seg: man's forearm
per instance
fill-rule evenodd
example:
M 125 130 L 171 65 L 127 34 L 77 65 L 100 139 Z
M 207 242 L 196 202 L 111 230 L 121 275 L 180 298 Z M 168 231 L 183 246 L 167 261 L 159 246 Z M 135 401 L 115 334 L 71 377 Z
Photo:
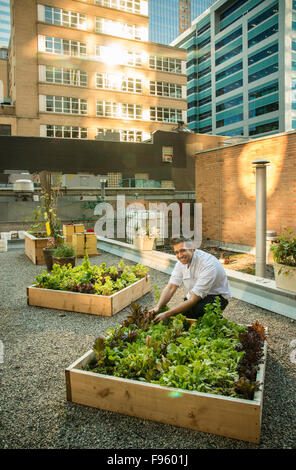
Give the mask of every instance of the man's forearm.
M 167 285 L 162 292 L 158 302 L 157 303 L 156 307 L 159 309 L 160 309 L 168 303 L 171 299 L 176 289 L 169 285 Z
M 165 312 L 166 318 L 167 318 L 174 315 L 185 312 L 189 310 L 200 300 L 201 300 L 201 297 L 195 295 L 191 295 L 191 298 L 183 302 L 182 302 L 175 307 L 172 308 Z

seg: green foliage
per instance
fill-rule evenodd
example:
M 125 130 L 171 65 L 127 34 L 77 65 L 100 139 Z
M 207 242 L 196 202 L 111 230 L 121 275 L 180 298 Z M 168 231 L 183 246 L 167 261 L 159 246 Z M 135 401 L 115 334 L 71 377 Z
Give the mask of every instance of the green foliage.
M 32 213 L 32 217 L 31 218 L 33 219 L 31 224 L 28 230 L 29 233 L 40 232 L 44 232 L 45 230 L 45 223 L 41 208 L 41 207 L 38 206 Z M 29 218 L 27 217 L 26 216 L 25 221 L 28 221 Z
M 130 285 L 139 280 L 142 276 L 144 271 L 146 274 L 148 269 L 141 265 L 133 266 L 126 265 L 122 260 L 118 266 L 113 266 L 107 267 L 106 262 L 99 265 L 91 265 L 88 257 L 86 254 L 81 265 L 74 267 L 70 265 L 66 266 L 53 265 L 52 272 L 42 271 L 43 272 L 35 277 L 36 281 L 37 287 L 59 290 L 72 291 L 76 292 L 108 296 Z M 53 256 L 56 256 L 56 253 L 60 253 L 60 256 L 65 256 L 64 244 L 55 250 Z
M 97 339 L 94 346 L 97 356 L 96 362 L 86 369 L 99 373 L 160 384 L 172 387 L 235 397 L 252 398 L 259 385 L 251 377 L 244 373 L 244 358 L 248 371 L 258 368 L 251 364 L 251 350 L 255 348 L 255 355 L 258 362 L 258 353 L 264 339 L 264 328 L 258 324 L 248 328 L 229 321 L 223 317 L 219 302 L 217 297 L 216 305 L 208 305 L 204 316 L 192 324 L 181 314 L 169 318 L 165 324 L 161 322 L 154 324 L 153 319 L 148 309 L 135 304 L 131 304 L 131 310 L 126 320 L 114 328 L 107 330 L 105 338 Z M 247 346 L 247 358 L 242 342 Z
M 61 244 L 53 251 L 52 256 L 58 258 L 64 258 L 76 256 L 76 254 L 75 250 L 72 245 L 66 244 Z
M 296 230 L 286 228 L 281 235 L 277 237 L 276 241 L 272 244 L 271 249 L 273 256 L 274 261 L 280 264 L 291 266 L 296 266 Z

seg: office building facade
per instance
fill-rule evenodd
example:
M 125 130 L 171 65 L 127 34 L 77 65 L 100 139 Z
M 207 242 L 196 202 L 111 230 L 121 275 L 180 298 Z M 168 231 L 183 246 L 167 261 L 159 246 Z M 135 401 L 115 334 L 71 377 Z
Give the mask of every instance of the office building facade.
M 0 48 L 5 47 L 3 48 L 8 47 L 10 38 L 10 0 L 1 0 L 0 3 Z
M 11 116 L 0 114 L 0 122 L 11 120 L 12 134 L 16 135 L 92 139 L 116 132 L 122 141 L 142 141 L 150 137 L 154 130 L 171 130 L 180 121 L 186 121 L 187 102 L 186 97 L 186 51 L 180 48 L 148 43 L 148 3 L 144 0 L 45 0 L 11 0 L 12 34 L 9 55 L 9 78 L 10 96 L 16 119 Z
M 222 135 L 241 136 L 253 138 L 296 129 L 296 0 L 219 0 L 192 23 L 191 27 L 171 44 L 186 49 L 188 53 L 187 64 L 187 74 L 188 126 L 197 133 L 206 133 Z
M 165 44 L 169 44 L 178 36 L 191 26 L 191 21 L 200 15 L 211 5 L 213 4 L 215 0 L 149 0 L 149 41 Z

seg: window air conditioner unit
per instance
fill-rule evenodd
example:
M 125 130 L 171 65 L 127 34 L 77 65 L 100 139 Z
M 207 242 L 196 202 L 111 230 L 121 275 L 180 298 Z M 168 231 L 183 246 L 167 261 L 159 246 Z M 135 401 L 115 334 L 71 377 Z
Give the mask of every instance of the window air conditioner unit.
M 163 155 L 163 162 L 170 162 L 171 164 L 172 160 L 172 156 L 170 155 Z

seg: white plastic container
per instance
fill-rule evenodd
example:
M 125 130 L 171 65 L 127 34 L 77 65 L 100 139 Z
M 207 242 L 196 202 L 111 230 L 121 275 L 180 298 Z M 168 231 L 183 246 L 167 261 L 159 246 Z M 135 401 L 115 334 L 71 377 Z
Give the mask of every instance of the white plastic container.
M 7 240 L 3 239 L 5 240 L 1 239 L 0 242 L 0 253 L 2 252 L 6 252 L 7 250 Z
M 11 233 L 9 232 L 1 232 L 1 240 L 10 240 L 11 238 Z

